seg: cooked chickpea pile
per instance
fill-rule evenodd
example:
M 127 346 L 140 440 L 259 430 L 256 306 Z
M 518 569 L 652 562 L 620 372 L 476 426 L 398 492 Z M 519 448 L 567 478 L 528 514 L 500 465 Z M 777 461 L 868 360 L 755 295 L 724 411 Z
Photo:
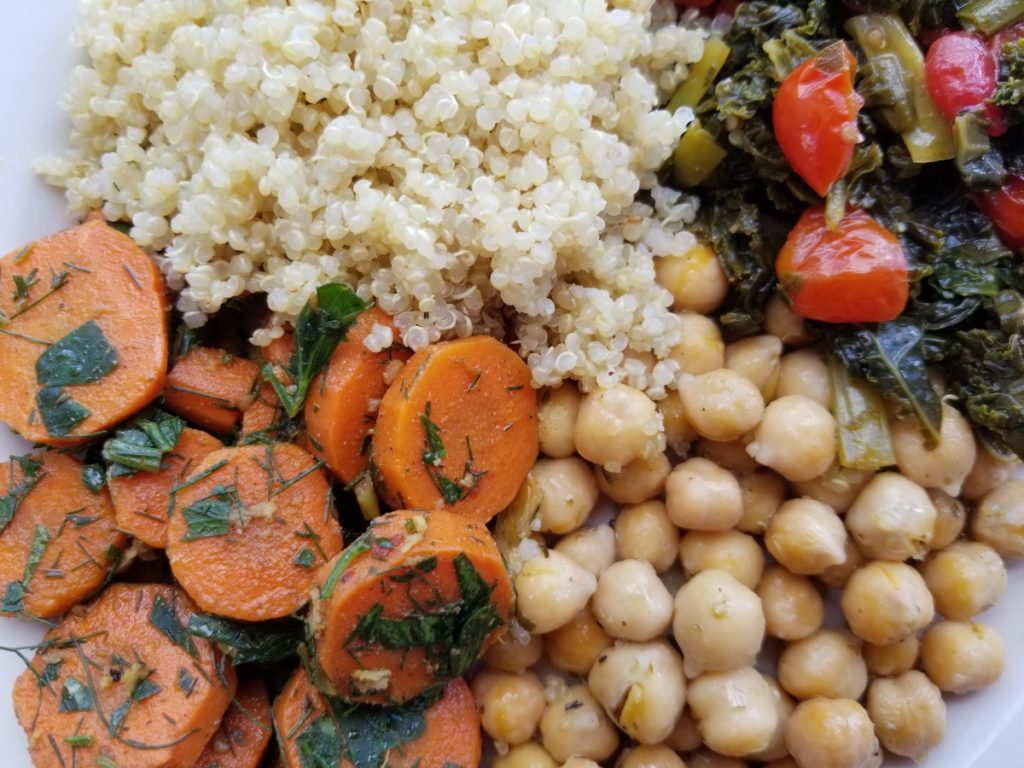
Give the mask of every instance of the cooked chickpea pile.
M 715 322 L 704 316 L 725 296 L 725 278 L 702 251 L 662 263 L 657 276 L 673 293 L 686 332 L 672 356 L 682 371 L 678 389 L 658 403 L 622 383 L 583 395 L 571 384 L 544 393 L 540 413 L 541 458 L 531 472 L 540 501 L 532 526 L 533 540 L 515 574 L 521 627 L 491 649 L 473 682 L 484 729 L 494 743 L 494 768 L 739 768 L 875 768 L 891 753 L 920 760 L 942 740 L 947 725 L 943 694 L 963 694 L 994 683 L 1003 669 L 1005 648 L 997 633 L 976 619 L 1000 598 L 1008 582 L 1004 558 L 1024 558 L 1024 480 L 1016 479 L 1020 463 L 1000 460 L 978 441 L 954 403 L 945 403 L 941 443 L 930 446 L 914 420 L 890 415 L 895 466 L 874 473 L 839 466 L 828 365 L 797 319 L 778 298 L 768 305 L 765 334 L 725 344 Z M 825 626 L 830 602 L 842 611 Z

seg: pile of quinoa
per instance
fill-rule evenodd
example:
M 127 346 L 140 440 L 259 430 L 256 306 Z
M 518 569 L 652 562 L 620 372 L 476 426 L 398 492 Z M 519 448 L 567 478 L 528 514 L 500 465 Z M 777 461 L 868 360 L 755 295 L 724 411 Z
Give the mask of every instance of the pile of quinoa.
M 621 381 L 661 398 L 679 370 L 667 357 L 681 337 L 669 294 L 655 282 L 655 259 L 691 249 L 695 239 L 684 228 L 695 212 L 695 201 L 658 184 L 658 174 L 693 115 L 688 108 L 672 114 L 660 108 L 702 54 L 704 31 L 677 21 L 672 3 L 652 0 L 82 0 L 75 42 L 84 48 L 89 64 L 75 69 L 63 104 L 73 125 L 68 154 L 36 163 L 48 182 L 64 188 L 74 213 L 101 207 L 109 220 L 131 222 L 131 236 L 156 256 L 188 324 L 198 327 L 225 302 L 250 291 L 264 293 L 274 319 L 252 339 L 262 345 L 281 334 L 320 283 L 341 280 L 394 316 L 403 342 L 415 349 L 440 338 L 477 333 L 514 334 L 538 386 L 576 379 L 584 390 Z

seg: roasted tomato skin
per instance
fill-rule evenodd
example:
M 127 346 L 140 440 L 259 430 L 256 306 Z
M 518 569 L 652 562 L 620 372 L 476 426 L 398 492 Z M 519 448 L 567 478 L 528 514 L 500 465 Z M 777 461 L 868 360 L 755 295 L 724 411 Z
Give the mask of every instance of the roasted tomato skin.
M 909 291 L 908 262 L 896 237 L 861 209 L 850 209 L 835 230 L 828 230 L 823 207 L 807 209 L 790 233 L 776 260 L 776 274 L 796 313 L 803 317 L 830 323 L 866 323 L 893 320 L 901 314 L 906 305 Z
M 977 205 L 990 219 L 1003 242 L 1009 247 L 1015 249 L 1024 248 L 1024 176 L 1010 176 L 1001 189 L 993 193 L 979 195 L 976 199 Z
M 925 74 L 928 91 L 936 105 L 951 122 L 961 111 L 978 108 L 984 109 L 989 124 L 988 133 L 994 136 L 1003 134 L 1007 129 L 999 108 L 989 102 L 996 85 L 998 57 L 983 37 L 963 31 L 955 31 L 943 35 L 934 41 L 928 49 L 925 62 Z
M 844 175 L 849 166 L 855 146 L 860 139 L 856 122 L 863 100 L 853 89 L 856 60 L 844 43 L 835 43 L 794 69 L 781 83 L 773 103 L 773 124 L 775 136 L 790 166 L 818 195 L 824 196 L 832 184 Z

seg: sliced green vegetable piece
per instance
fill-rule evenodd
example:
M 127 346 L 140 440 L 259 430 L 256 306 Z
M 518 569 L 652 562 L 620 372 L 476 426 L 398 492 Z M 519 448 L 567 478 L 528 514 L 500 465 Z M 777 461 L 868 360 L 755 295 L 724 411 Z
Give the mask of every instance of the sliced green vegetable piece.
M 726 150 L 720 146 L 711 133 L 702 127 L 699 121 L 694 120 L 676 146 L 673 157 L 673 164 L 675 179 L 683 187 L 694 187 L 707 180 L 727 155 Z
M 972 0 L 957 12 L 957 16 L 964 28 L 970 31 L 976 31 L 986 36 L 990 36 L 1001 29 L 1024 17 L 1024 0 Z
M 855 16 L 847 21 L 845 28 L 854 39 L 870 63 L 882 56 L 895 56 L 904 79 L 909 84 L 913 114 L 913 123 L 911 129 L 899 131 L 914 163 L 928 163 L 952 159 L 955 155 L 952 133 L 946 120 L 932 100 L 927 89 L 924 71 L 924 56 L 906 25 L 898 16 L 891 14 L 874 13 Z M 881 66 L 892 68 L 891 62 Z
M 701 59 L 691 67 L 686 78 L 673 95 L 666 107 L 668 111 L 673 112 L 684 106 L 695 108 L 707 92 L 728 59 L 730 52 L 729 46 L 719 37 L 709 37 L 704 43 L 704 49 Z
M 840 359 L 832 357 L 829 362 L 832 397 L 832 410 L 839 427 L 838 455 L 840 466 L 860 470 L 877 470 L 896 463 L 883 401 L 877 389 L 865 379 L 853 377 Z
M 110 465 L 110 474 L 115 477 L 131 475 L 138 471 L 157 472 L 161 470 L 163 456 L 175 449 L 185 425 L 183 420 L 155 408 L 150 408 L 119 431 L 103 445 L 103 458 Z
M 976 191 L 997 191 L 1006 180 L 1006 172 L 1000 152 L 993 147 L 987 132 L 987 126 L 981 110 L 962 112 L 954 120 L 954 140 L 956 148 L 956 166 L 968 187 Z

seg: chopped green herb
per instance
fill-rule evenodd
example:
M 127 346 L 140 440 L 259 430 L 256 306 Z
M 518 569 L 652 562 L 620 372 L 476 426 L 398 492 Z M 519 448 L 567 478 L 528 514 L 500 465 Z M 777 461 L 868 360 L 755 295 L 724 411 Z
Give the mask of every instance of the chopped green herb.
M 213 490 L 210 496 L 195 502 L 184 509 L 184 517 L 188 530 L 181 540 L 188 541 L 224 535 L 230 532 L 232 511 L 239 505 L 237 493 L 237 489 L 228 488 L 218 485 Z
M 64 681 L 61 691 L 59 708 L 59 712 L 78 712 L 91 710 L 93 706 L 93 698 L 89 688 L 75 677 L 69 675 Z
M 96 495 L 102 490 L 106 483 L 106 474 L 101 464 L 85 464 L 81 472 L 81 479 L 82 485 Z
M 94 761 L 96 768 L 119 768 L 111 759 L 101 755 L 94 758 Z
M 0 604 L 0 611 L 8 613 L 20 613 L 24 611 L 24 604 L 23 600 L 25 593 L 25 589 L 21 581 L 13 581 L 7 584 L 2 601 Z
M 234 664 L 267 663 L 292 657 L 296 654 L 303 632 L 302 624 L 293 620 L 285 620 L 255 624 L 237 621 L 206 614 L 195 614 L 190 618 L 187 631 L 191 635 L 212 641 L 232 656 Z
M 39 472 L 42 463 L 28 455 L 12 458 L 8 466 L 9 475 L 8 490 L 5 495 L 0 496 L 0 533 L 2 533 L 10 523 L 25 498 L 42 476 Z M 21 479 L 15 483 L 15 466 L 21 471 Z
M 72 735 L 64 738 L 64 742 L 68 744 L 73 748 L 87 748 L 92 746 L 94 742 L 94 738 L 89 735 Z
M 44 525 L 37 525 L 35 531 L 29 552 L 22 581 L 23 585 L 27 586 L 34 575 L 42 558 L 45 548 L 52 538 L 50 532 Z
M 120 731 L 133 704 L 144 700 L 160 692 L 161 688 L 147 677 L 138 682 L 122 704 L 115 708 L 111 714 L 108 728 L 111 735 L 116 736 Z
M 179 668 L 177 681 L 179 689 L 185 693 L 185 697 L 188 698 L 194 691 L 198 682 L 196 677 L 190 674 L 188 670 L 184 668 Z
M 38 270 L 34 267 L 26 276 L 14 275 L 13 280 L 15 287 L 13 297 L 16 302 L 22 303 L 27 300 L 31 288 L 39 282 L 38 277 Z
M 432 403 L 428 401 L 425 406 L 424 413 L 419 417 L 424 428 L 426 439 L 426 448 L 422 455 L 423 464 L 428 468 L 441 466 L 447 454 L 443 441 L 440 435 L 440 428 L 430 419 Z
M 295 557 L 292 562 L 299 567 L 308 568 L 312 567 L 316 560 L 316 557 L 312 550 L 307 547 L 303 547 Z
M 80 424 L 91 415 L 91 411 L 83 405 L 75 401 L 59 387 L 45 387 L 37 393 L 36 400 L 39 414 L 48 433 L 53 436 L 64 436 L 69 434 Z
M 137 471 L 156 472 L 161 471 L 163 457 L 176 448 L 185 425 L 183 420 L 154 408 L 150 408 L 119 431 L 103 445 L 103 458 L 111 467 L 111 474 L 115 477 L 133 474 Z
M 157 594 L 151 609 L 149 619 L 151 625 L 159 631 L 173 643 L 188 652 L 194 659 L 197 655 L 196 650 L 189 634 L 178 618 L 172 606 L 168 605 L 161 596 Z
M 99 380 L 111 372 L 119 363 L 118 353 L 109 343 L 96 321 L 88 321 L 52 344 L 36 361 L 36 376 L 41 387 L 59 387 L 88 384 Z
M 94 515 L 84 515 L 73 512 L 66 514 L 66 520 L 72 524 L 73 528 L 80 529 L 93 523 L 99 518 Z
M 371 550 L 372 545 L 371 533 L 369 529 L 344 550 L 333 566 L 321 590 L 321 598 L 325 600 L 329 599 L 338 581 L 346 570 L 357 558 Z

